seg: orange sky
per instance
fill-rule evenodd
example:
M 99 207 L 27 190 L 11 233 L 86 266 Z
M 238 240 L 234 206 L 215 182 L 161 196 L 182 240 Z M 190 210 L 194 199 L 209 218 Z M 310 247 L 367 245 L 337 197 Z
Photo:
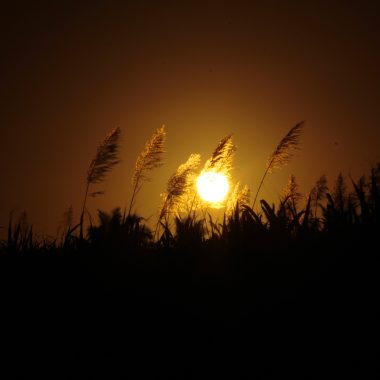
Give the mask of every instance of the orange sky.
M 297 122 L 306 120 L 302 150 L 287 168 L 271 175 L 260 196 L 273 199 L 280 193 L 290 173 L 294 173 L 305 193 L 321 175 L 326 173 L 331 184 L 339 171 L 356 178 L 380 160 L 380 117 L 378 112 L 380 81 L 378 70 L 380 59 L 380 6 L 378 1 L 307 1 L 228 2 L 214 1 L 191 2 L 159 1 L 149 3 L 115 1 L 83 2 L 68 4 L 13 5 L 2 9 L 1 23 L 2 58 L 0 62 L 0 155 L 1 175 L 0 198 L 0 225 L 7 225 L 9 210 L 26 211 L 38 230 L 53 234 L 66 208 L 72 204 L 78 215 L 84 190 L 86 170 L 98 143 L 112 127 L 120 126 L 123 131 L 121 162 L 101 188 L 106 190 L 105 196 L 89 201 L 88 207 L 94 212 L 98 208 L 106 210 L 129 203 L 130 181 L 136 156 L 155 129 L 165 123 L 168 137 L 166 165 L 153 173 L 153 181 L 144 187 L 137 201 L 138 212 L 147 217 L 155 214 L 168 177 L 192 153 L 200 153 L 205 161 L 222 137 L 233 132 L 238 149 L 233 176 L 255 192 L 267 158 L 283 135 Z

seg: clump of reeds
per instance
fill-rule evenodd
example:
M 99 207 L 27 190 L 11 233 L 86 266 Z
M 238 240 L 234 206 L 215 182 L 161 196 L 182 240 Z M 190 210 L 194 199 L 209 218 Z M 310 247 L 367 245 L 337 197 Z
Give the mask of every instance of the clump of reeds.
M 99 246 L 105 246 L 119 249 L 124 248 L 136 248 L 147 247 L 152 237 L 150 229 L 143 223 L 144 218 L 131 213 L 124 220 L 119 207 L 114 209 L 109 213 L 98 209 L 98 225 L 92 225 L 89 229 L 89 240 L 94 247 Z
M 294 155 L 295 151 L 299 148 L 300 141 L 300 137 L 302 133 L 304 125 L 304 122 L 300 122 L 290 129 L 288 133 L 284 137 L 277 146 L 273 152 L 269 157 L 267 161 L 266 169 L 257 190 L 254 200 L 252 208 L 254 207 L 259 193 L 265 179 L 267 175 L 272 173 L 275 169 L 279 169 L 283 167 L 288 164 L 290 160 Z
M 130 215 L 135 202 L 135 198 L 139 192 L 144 181 L 150 181 L 150 178 L 148 174 L 150 171 L 163 165 L 163 155 L 165 152 L 164 148 L 166 140 L 165 126 L 161 126 L 163 127 L 157 129 L 150 139 L 147 142 L 144 149 L 138 156 L 136 161 L 134 173 L 132 177 L 132 183 L 133 189 L 130 203 L 129 208 L 128 215 Z
M 95 156 L 91 162 L 87 172 L 86 185 L 85 193 L 79 225 L 80 227 L 80 237 L 83 238 L 83 221 L 86 208 L 86 204 L 88 196 L 94 197 L 103 193 L 103 191 L 97 191 L 89 194 L 90 185 L 98 184 L 104 180 L 106 176 L 119 161 L 118 155 L 119 141 L 121 134 L 121 129 L 118 127 L 112 130 L 98 146 Z

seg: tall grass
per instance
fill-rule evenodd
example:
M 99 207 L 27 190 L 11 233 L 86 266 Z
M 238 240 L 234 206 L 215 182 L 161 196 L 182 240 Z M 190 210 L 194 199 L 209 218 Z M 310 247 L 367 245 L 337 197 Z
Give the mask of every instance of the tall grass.
M 301 237 L 330 235 L 335 233 L 352 235 L 364 231 L 380 232 L 380 189 L 379 170 L 373 169 L 368 177 L 361 176 L 357 181 L 351 180 L 352 187 L 351 191 L 340 173 L 336 180 L 331 195 L 328 191 L 326 178 L 322 176 L 308 195 L 304 196 L 299 193 L 295 177 L 291 176 L 283 194 L 275 205 L 261 199 L 259 212 L 249 206 L 249 189 L 238 184 L 231 192 L 222 221 L 214 220 L 209 216 L 208 227 L 205 216 L 199 220 L 195 213 L 183 215 L 184 206 L 183 202 L 187 202 L 186 194 L 193 191 L 194 181 L 194 174 L 200 162 L 200 155 L 190 155 L 189 159 L 179 167 L 169 179 L 154 234 L 146 225 L 143 217 L 132 214 L 124 218 L 117 207 L 111 214 L 99 210 L 98 223 L 90 226 L 87 241 L 90 245 L 121 247 L 126 249 L 141 247 L 152 248 L 156 245 L 174 248 L 178 245 L 183 246 L 193 239 L 207 247 L 208 241 L 223 247 L 232 244 L 247 246 L 254 245 L 270 236 L 277 242 L 287 239 L 297 240 Z M 73 223 L 72 207 L 67 211 L 58 237 L 52 241 L 37 239 L 24 213 L 14 222 L 13 214 L 10 215 L 7 239 L 1 242 L 2 250 L 9 252 L 28 252 L 51 249 L 62 249 L 66 250 L 77 249 L 76 239 L 73 233 L 77 227 Z M 160 228 L 164 229 L 162 235 L 156 240 Z M 168 223 L 172 216 L 174 224 Z M 80 240 L 87 240 L 81 235 Z M 305 198 L 304 205 L 300 203 Z
M 87 241 L 90 245 L 103 244 L 120 244 L 125 247 L 153 247 L 157 244 L 168 247 L 191 240 L 191 236 L 206 246 L 208 241 L 219 242 L 222 246 L 232 241 L 238 244 L 251 244 L 254 239 L 260 240 L 269 235 L 280 240 L 285 237 L 292 239 L 324 233 L 332 233 L 362 229 L 379 230 L 380 218 L 380 164 L 372 168 L 368 176 L 362 176 L 357 180 L 351 179 L 351 190 L 343 175 L 339 174 L 330 192 L 325 175 L 319 178 L 309 194 L 303 196 L 299 191 L 295 176 L 291 175 L 287 184 L 277 204 L 270 204 L 264 200 L 260 200 L 260 208 L 256 210 L 250 206 L 250 189 L 246 186 L 241 187 L 237 182 L 230 192 L 224 206 L 224 215 L 221 221 L 215 220 L 207 213 L 207 208 L 203 208 L 201 218 L 195 211 L 194 200 L 197 196 L 195 186 L 196 178 L 201 159 L 199 154 L 191 154 L 186 162 L 180 165 L 168 180 L 166 190 L 163 194 L 156 227 L 153 234 L 145 224 L 145 219 L 141 216 L 130 213 L 143 183 L 150 180 L 149 172 L 161 165 L 164 151 L 165 131 L 162 126 L 153 135 L 137 158 L 133 179 L 133 192 L 128 214 L 121 215 L 119 207 L 110 214 L 103 211 L 98 212 L 98 224 L 90 225 Z M 76 247 L 75 230 L 80 227 L 79 239 L 85 242 L 83 222 L 87 197 L 99 194 L 99 192 L 90 193 L 90 187 L 103 181 L 110 170 L 119 162 L 118 155 L 120 128 L 115 128 L 100 144 L 87 172 L 86 189 L 79 224 L 73 223 L 73 210 L 71 206 L 65 214 L 58 237 L 49 243 L 38 241 L 24 213 L 15 224 L 11 215 L 9 220 L 7 240 L 2 241 L 2 248 L 9 251 L 33 250 L 45 245 L 68 249 Z M 299 123 L 289 131 L 269 158 L 266 169 L 259 186 L 255 199 L 266 176 L 275 169 L 280 168 L 288 162 L 298 147 L 303 124 Z M 236 149 L 232 141 L 232 135 L 223 138 L 203 167 L 201 171 L 214 170 L 229 176 L 233 165 L 233 159 Z M 161 227 L 164 232 L 157 240 Z
M 131 212 L 126 216 L 117 207 L 110 212 L 98 211 L 98 219 L 88 228 L 88 234 L 80 239 L 74 235 L 75 227 L 72 207 L 65 213 L 58 239 L 52 242 L 37 239 L 24 213 L 19 219 L 10 216 L 7 239 L 0 243 L 0 273 L 4 316 L 10 316 L 5 324 L 14 339 L 14 331 L 21 331 L 18 346 L 30 338 L 29 329 L 35 327 L 37 336 L 56 357 L 66 346 L 58 347 L 62 341 L 72 343 L 80 336 L 80 351 L 73 352 L 87 364 L 102 357 L 129 357 L 108 336 L 114 335 L 139 347 L 141 342 L 166 341 L 183 356 L 178 341 L 178 333 L 185 325 L 197 344 L 213 329 L 217 344 L 226 339 L 231 346 L 238 347 L 240 343 L 235 336 L 240 335 L 257 342 L 260 331 L 264 331 L 257 350 L 267 349 L 268 332 L 274 329 L 269 346 L 279 336 L 281 340 L 294 339 L 298 331 L 301 346 L 304 351 L 305 336 L 311 341 L 322 332 L 322 346 L 333 336 L 335 351 L 331 354 L 335 361 L 337 342 L 342 335 L 342 347 L 347 345 L 347 328 L 358 326 L 353 335 L 363 336 L 361 327 L 377 320 L 374 313 L 378 286 L 378 248 L 380 228 L 380 164 L 372 169 L 368 175 L 348 181 L 340 174 L 329 192 L 326 176 L 322 176 L 307 196 L 300 194 L 295 176 L 291 176 L 284 192 L 273 205 L 262 199 L 256 209 L 250 206 L 250 189 L 237 183 L 230 192 L 222 221 L 214 220 L 209 214 L 209 226 L 195 213 L 183 213 L 194 190 L 194 181 L 200 162 L 200 155 L 190 155 L 189 159 L 177 169 L 169 179 L 159 215 L 161 234 L 157 239 L 147 226 L 145 219 Z M 226 149 L 225 160 L 209 160 L 208 168 L 231 168 L 231 149 Z M 58 336 L 57 345 L 51 345 L 51 335 L 59 329 L 66 338 Z M 288 358 L 284 350 L 278 349 L 281 367 Z M 341 374 L 341 363 L 347 363 L 347 353 L 355 344 L 355 340 L 342 355 L 344 361 L 338 363 Z M 147 172 L 141 171 L 135 183 L 142 184 Z M 26 346 L 27 363 L 34 358 Z M 263 373 L 267 373 L 273 358 L 269 358 Z M 93 177 L 88 176 L 88 185 L 95 183 Z M 352 356 L 355 366 L 358 358 L 355 351 Z M 364 348 L 366 342 L 360 341 L 357 347 Z M 100 331 L 94 338 L 94 328 Z M 366 356 L 362 362 L 367 367 Z

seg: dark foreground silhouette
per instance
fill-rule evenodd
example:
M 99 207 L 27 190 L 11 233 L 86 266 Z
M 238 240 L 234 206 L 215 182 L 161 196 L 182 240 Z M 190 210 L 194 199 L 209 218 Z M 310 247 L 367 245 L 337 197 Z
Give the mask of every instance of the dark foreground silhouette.
M 213 225 L 206 238 L 201 222 L 191 218 L 177 219 L 175 233 L 163 226 L 160 239 L 153 243 L 147 230 L 135 216 L 122 217 L 116 210 L 111 216 L 103 213 L 98 225 L 91 228 L 86 239 L 68 235 L 61 245 L 38 245 L 14 227 L 2 248 L 0 259 L 2 338 L 2 371 L 17 375 L 23 373 L 31 374 L 114 377 L 121 375 L 137 378 L 217 378 L 223 375 L 232 378 L 280 378 L 286 375 L 296 378 L 316 378 L 353 376 L 368 379 L 377 377 L 377 363 L 379 275 L 379 188 L 377 183 L 361 200 L 359 188 L 356 206 L 342 194 L 328 195 L 321 218 L 311 212 L 310 201 L 300 212 L 289 195 L 284 198 L 277 210 L 262 200 L 262 217 L 247 207 L 239 207 L 219 226 Z
M 7 354 L 15 362 L 13 371 L 42 371 L 53 362 L 55 374 L 72 370 L 78 364 L 84 373 L 103 371 L 107 374 L 120 371 L 125 374 L 135 372 L 157 374 L 191 375 L 195 378 L 227 373 L 233 376 L 258 373 L 268 376 L 281 373 L 306 374 L 319 378 L 328 372 L 339 376 L 353 372 L 367 377 L 373 373 L 376 354 L 373 346 L 378 326 L 375 313 L 378 302 L 378 253 L 369 245 L 375 241 L 368 239 L 366 243 L 344 239 L 328 241 L 323 244 L 307 243 L 301 247 L 286 247 L 276 252 L 226 252 L 207 251 L 130 253 L 126 256 L 116 251 L 91 251 L 67 255 L 1 258 L 1 275 L 3 345 Z

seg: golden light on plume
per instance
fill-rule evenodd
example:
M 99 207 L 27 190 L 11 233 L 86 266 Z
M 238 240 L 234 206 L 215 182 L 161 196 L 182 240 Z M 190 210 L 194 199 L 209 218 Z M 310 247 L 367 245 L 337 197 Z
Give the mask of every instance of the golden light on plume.
M 220 173 L 213 171 L 207 171 L 198 176 L 196 184 L 198 193 L 201 198 L 205 201 L 211 204 L 211 206 L 216 207 L 222 202 L 223 202 L 227 195 L 229 190 L 229 184 L 226 176 Z

